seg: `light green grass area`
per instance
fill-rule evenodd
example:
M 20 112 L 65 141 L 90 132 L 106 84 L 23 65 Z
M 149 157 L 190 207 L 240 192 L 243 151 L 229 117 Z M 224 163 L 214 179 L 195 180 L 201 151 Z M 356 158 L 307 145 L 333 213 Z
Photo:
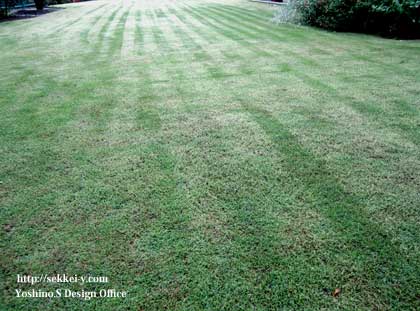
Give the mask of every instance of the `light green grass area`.
M 0 310 L 413 310 L 420 309 L 420 42 L 390 40 L 364 35 L 331 33 L 309 28 L 271 23 L 274 7 L 241 0 L 121 0 L 66 4 L 61 10 L 32 19 L 0 23 Z M 126 299 L 44 299 L 16 298 L 15 289 L 53 290 L 60 288 L 95 290 L 112 288 L 129 291 Z M 109 284 L 16 284 L 16 274 L 54 274 L 108 276 Z M 341 288 L 340 296 L 332 297 L 334 289 Z

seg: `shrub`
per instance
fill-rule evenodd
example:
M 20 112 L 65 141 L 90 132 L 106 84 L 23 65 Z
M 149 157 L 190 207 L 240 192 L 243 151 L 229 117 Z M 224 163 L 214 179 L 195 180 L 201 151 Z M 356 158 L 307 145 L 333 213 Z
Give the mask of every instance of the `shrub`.
M 45 5 L 45 1 L 43 0 L 34 0 L 35 4 L 37 10 L 40 11 L 44 9 Z
M 386 1 L 375 1 L 376 3 L 372 5 L 371 10 L 372 19 L 367 22 L 367 27 L 371 27 L 373 31 L 386 35 L 388 34 L 392 36 L 414 38 L 420 38 L 420 0 L 390 0 Z M 387 27 L 385 28 L 381 27 L 381 23 Z
M 390 37 L 409 38 L 420 38 L 420 0 L 291 0 L 289 11 L 294 9 L 301 23 L 336 31 L 350 31 L 370 33 L 375 33 Z

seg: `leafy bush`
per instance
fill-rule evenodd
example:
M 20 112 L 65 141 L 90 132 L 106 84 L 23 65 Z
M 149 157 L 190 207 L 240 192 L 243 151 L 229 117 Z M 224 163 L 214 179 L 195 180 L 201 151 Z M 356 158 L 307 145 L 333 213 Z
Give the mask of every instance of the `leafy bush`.
M 375 23 L 375 19 L 368 22 L 367 26 L 372 28 L 375 32 L 379 32 L 385 34 L 392 35 L 390 36 L 420 38 L 420 0 L 388 0 L 386 1 L 375 1 L 376 3 L 372 5 L 371 9 L 372 11 L 372 15 L 378 22 Z M 380 22 L 387 26 L 382 30 Z
M 340 31 L 351 31 L 371 33 L 375 33 L 390 37 L 409 38 L 420 38 L 420 0 L 291 0 L 291 2 L 289 10 L 295 10 L 297 15 L 302 23 L 331 30 Z

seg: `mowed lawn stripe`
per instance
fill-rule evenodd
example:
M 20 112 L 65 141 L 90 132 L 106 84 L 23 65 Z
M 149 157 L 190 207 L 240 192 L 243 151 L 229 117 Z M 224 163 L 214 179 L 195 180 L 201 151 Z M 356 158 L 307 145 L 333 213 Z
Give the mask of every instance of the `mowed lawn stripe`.
M 198 68 L 202 67 L 206 67 L 206 71 L 211 75 L 218 76 L 223 76 L 227 75 L 220 64 L 226 61 L 222 54 L 214 54 L 220 51 L 217 49 L 212 49 L 208 41 L 197 33 L 188 29 L 188 27 L 178 18 L 176 16 L 172 23 L 176 23 L 177 27 L 176 33 L 179 37 L 183 44 L 183 48 L 187 48 L 187 41 L 191 46 L 190 51 L 196 64 L 202 64 L 202 66 L 197 66 Z M 221 62 L 217 65 L 209 67 L 208 62 L 215 63 L 215 57 Z M 182 63 L 183 66 L 187 66 L 188 60 Z M 192 74 L 195 75 L 200 76 L 200 72 Z M 188 57 L 192 57 L 189 54 Z
M 250 210 L 245 212 L 249 215 L 242 220 L 243 224 L 241 225 L 241 218 L 244 217 L 243 214 L 244 210 L 241 209 L 239 203 L 234 204 L 234 206 L 230 208 L 232 214 L 234 215 L 228 216 L 235 220 L 236 224 L 234 225 L 239 231 L 241 235 L 245 234 L 249 237 L 255 236 L 257 231 L 260 236 L 264 230 L 268 230 L 266 234 L 268 234 L 269 228 L 264 228 L 263 223 L 273 223 L 273 221 L 268 214 L 264 214 L 263 210 L 257 211 L 262 214 L 259 215 L 252 209 L 254 204 L 252 204 L 252 199 L 249 199 Z M 213 277 L 210 273 L 209 276 L 213 281 L 219 284 L 224 284 L 220 281 L 223 281 L 226 287 L 230 288 L 230 284 L 236 280 L 240 280 L 242 282 L 249 282 L 249 287 L 253 283 L 252 279 L 248 280 L 247 281 L 248 277 L 252 277 L 255 273 L 251 271 L 254 269 L 268 269 L 267 266 L 260 268 L 256 261 L 249 264 L 243 263 L 244 266 L 238 265 L 237 269 L 244 269 L 237 271 L 230 271 L 227 275 L 227 271 L 223 270 L 220 271 L 221 274 L 217 274 Z M 233 263 L 238 261 L 233 261 L 237 255 L 239 258 L 245 254 L 251 250 L 253 246 L 257 243 L 250 238 L 244 238 L 244 240 L 240 239 L 235 243 L 236 245 L 234 249 L 230 248 L 229 254 L 231 254 Z M 202 254 L 199 253 L 197 254 L 191 251 L 188 261 L 192 264 L 196 261 L 197 269 L 204 269 L 199 267 L 199 263 L 206 259 L 201 258 Z M 199 287 L 194 289 L 190 289 L 191 295 L 204 298 L 203 295 L 207 292 L 211 292 L 211 288 L 203 288 Z M 201 215 L 202 219 L 211 219 L 211 217 L 216 218 L 212 220 L 217 221 L 217 219 L 226 219 L 227 215 L 223 216 L 221 215 L 222 211 L 213 209 L 213 213 L 209 216 L 205 216 Z M 200 247 L 207 250 L 206 254 L 212 254 L 212 252 L 216 252 L 218 258 L 221 251 L 217 249 L 222 246 L 216 248 L 214 251 L 210 251 L 215 248 L 208 245 Z M 222 206 L 233 202 L 237 202 L 238 198 L 241 198 L 233 195 L 233 198 L 225 203 L 220 202 L 214 203 L 216 206 L 222 203 Z M 275 259 L 280 259 L 273 252 L 264 256 L 268 259 L 274 256 Z M 262 235 L 261 239 L 266 242 L 271 238 L 273 233 L 272 233 L 266 237 Z M 261 249 L 262 250 L 255 249 L 255 253 L 260 255 L 265 252 Z M 227 302 L 231 303 L 232 298 L 228 296 L 224 297 Z M 205 191 L 206 188 L 200 189 L 201 187 L 197 184 L 197 191 Z M 264 297 L 264 295 L 257 292 L 254 294 L 258 297 Z M 248 233 L 245 233 L 248 227 L 254 228 Z M 209 297 L 207 301 L 211 305 L 212 301 L 212 297 Z M 179 285 L 188 286 L 188 283 L 182 283 Z M 273 276 L 272 282 L 278 279 L 274 276 Z M 198 158 L 201 153 L 195 153 Z M 219 233 L 223 236 L 225 234 L 223 231 Z M 273 248 L 272 251 L 276 253 L 276 248 Z M 262 257 L 256 256 L 256 260 Z M 277 305 L 277 302 L 271 302 L 276 305 Z M 210 267 L 213 266 L 209 261 Z M 258 191 L 258 189 L 254 189 L 252 190 Z M 200 211 L 201 214 L 205 211 Z M 224 248 L 225 248 L 229 245 L 225 245 Z M 222 251 L 227 253 L 227 250 Z M 213 194 L 217 196 L 217 193 Z M 205 243 L 203 241 L 199 243 Z M 230 267 L 231 270 L 234 267 Z M 247 293 L 245 291 L 243 294 Z M 268 300 L 263 300 L 266 302 Z M 180 291 L 182 292 L 182 288 Z
M 309 176 L 311 176 L 310 172 L 305 172 L 308 173 Z M 327 195 L 326 197 L 330 198 L 332 197 Z M 358 219 L 354 222 L 358 223 L 358 220 L 360 219 Z M 362 270 L 361 275 L 362 275 L 364 274 Z M 370 224 L 367 224 L 367 226 L 368 228 Z M 383 244 L 387 244 L 385 243 L 380 243 Z M 332 180 L 332 184 L 334 183 Z M 384 241 L 387 242 L 389 241 Z M 324 178 L 323 176 L 322 178 Z M 341 189 L 340 191 L 342 191 Z M 376 227 L 375 229 L 377 229 Z
M 182 7 L 175 10 L 172 6 L 169 10 L 176 17 L 179 22 L 183 24 L 182 28 L 187 32 L 191 34 L 192 37 L 197 37 L 200 41 L 201 46 L 206 49 L 212 49 L 213 44 L 216 44 L 220 42 L 219 33 L 216 31 L 211 31 L 207 26 L 204 30 L 202 24 L 182 9 Z M 242 57 L 240 53 L 236 53 L 234 48 L 227 48 L 222 49 L 218 48 L 213 49 L 214 50 L 223 55 L 224 59 L 229 59 L 231 63 L 234 60 L 240 60 Z M 236 43 L 233 40 L 232 43 Z M 206 57 L 208 55 L 203 55 Z
M 343 247 L 340 252 L 340 256 L 346 257 L 352 261 L 361 261 L 361 271 L 352 271 L 357 275 L 377 287 L 377 297 L 386 289 L 392 287 L 393 279 L 398 277 L 403 287 L 415 282 L 414 268 L 408 271 L 404 268 L 410 259 L 407 255 L 400 251 L 400 246 L 390 239 L 379 225 L 370 221 L 364 210 L 363 202 L 367 198 L 361 198 L 342 189 L 334 175 L 326 169 L 323 161 L 300 146 L 300 144 L 280 122 L 263 110 L 245 105 L 244 107 L 272 139 L 285 160 L 285 165 L 299 182 L 304 182 L 308 194 L 315 203 L 314 207 L 330 220 L 330 225 L 341 235 L 340 240 Z M 415 299 L 415 294 L 408 297 L 399 297 L 400 307 L 408 307 Z M 390 262 L 386 259 L 389 254 L 398 254 L 394 260 Z M 348 280 L 345 275 L 341 282 L 349 282 L 353 276 Z M 383 277 L 391 271 L 393 276 Z
M 58 26 L 58 27 L 49 33 L 51 35 L 54 37 L 59 37 L 62 31 L 72 29 L 72 26 L 83 23 L 85 19 L 90 18 L 91 13 L 92 14 L 98 14 L 98 13 L 101 9 L 105 9 L 110 5 L 106 3 L 98 7 L 96 7 L 86 12 L 82 11 L 80 15 L 78 17 L 74 18 L 73 18 L 69 21 L 63 20 L 66 22 Z
M 321 85 L 323 84 L 319 81 L 313 80 L 317 82 L 316 84 L 310 83 L 313 85 L 317 85 L 315 86 Z M 413 295 L 410 299 L 414 299 Z M 409 300 L 410 302 L 412 301 L 410 300 Z M 387 243 L 382 243 L 385 244 Z M 340 98 L 339 96 L 338 98 Z M 413 281 L 412 279 L 411 281 Z
M 343 40 L 333 34 L 320 30 L 312 29 L 305 26 L 305 32 L 296 33 L 292 28 L 296 26 L 285 26 L 280 33 L 276 29 L 267 19 L 261 18 L 261 16 L 238 7 L 233 7 L 226 5 L 214 7 L 219 11 L 222 11 L 235 16 L 241 21 L 247 21 L 247 27 L 251 29 L 256 27 L 256 25 L 261 26 L 266 30 L 260 34 L 264 35 L 268 33 L 272 34 L 280 39 L 284 39 L 281 35 L 286 34 L 290 34 L 293 39 L 305 39 L 304 43 L 312 45 L 315 44 L 324 48 L 329 48 L 334 47 L 329 43 L 334 42 L 335 44 L 339 43 L 344 46 L 351 56 L 355 57 L 361 60 L 372 62 L 372 64 L 377 64 L 389 67 L 392 70 L 402 71 L 400 73 L 414 73 L 410 70 L 408 71 L 400 66 L 392 66 L 381 61 L 380 57 L 371 57 L 364 54 L 360 54 L 358 49 L 361 44 L 364 48 L 374 52 L 378 50 L 378 45 L 371 42 L 374 40 L 366 40 L 362 41 L 358 38 L 356 46 L 354 43 L 354 38 L 350 36 L 347 37 L 348 40 Z M 325 41 L 320 42 L 319 39 L 313 37 L 314 34 Z M 413 53 L 411 53 L 405 57 L 414 57 Z M 382 45 L 386 46 L 388 42 L 381 42 Z M 295 37 L 298 33 L 299 37 Z M 302 40 L 298 40 L 299 43 Z
M 241 48 L 249 50 L 253 52 L 257 55 L 260 55 L 268 57 L 271 55 L 264 50 L 260 49 L 251 43 L 246 41 L 248 36 L 252 36 L 249 39 L 255 38 L 256 40 L 257 36 L 252 34 L 246 29 L 240 29 L 235 26 L 214 18 L 210 15 L 206 15 L 198 13 L 198 10 L 194 8 L 189 8 L 185 10 L 202 24 L 213 29 L 223 36 L 236 43 L 241 46 Z
M 177 279 L 176 274 L 187 273 L 187 268 L 183 265 L 183 261 L 188 251 L 192 247 L 188 244 L 188 211 L 191 209 L 185 201 L 185 196 L 177 185 L 177 178 L 174 176 L 176 161 L 166 148 L 165 139 L 160 133 L 162 128 L 160 110 L 153 104 L 161 99 L 160 85 L 152 81 L 159 71 L 151 74 L 151 69 L 157 69 L 155 61 L 160 58 L 155 55 L 153 63 L 137 65 L 129 74 L 137 76 L 139 80 L 128 80 L 127 89 L 128 93 L 123 96 L 128 99 L 114 112 L 119 113 L 124 107 L 128 108 L 125 116 L 136 115 L 137 132 L 131 131 L 133 141 L 123 149 L 127 150 L 128 155 L 124 156 L 125 151 L 121 153 L 121 157 L 133 159 L 129 162 L 143 161 L 139 163 L 144 170 L 144 176 L 149 176 L 145 181 L 144 185 L 148 190 L 140 190 L 140 197 L 144 199 L 138 202 L 142 209 L 134 208 L 133 221 L 141 221 L 139 231 L 133 233 L 133 245 L 131 252 L 142 265 L 138 268 L 142 275 L 135 278 L 137 286 L 133 291 L 133 298 L 139 308 L 158 308 L 160 304 L 165 304 L 169 307 L 176 307 L 176 300 L 172 298 L 184 295 L 178 284 L 183 281 Z M 137 156 L 143 149 L 147 157 L 145 162 Z M 168 274 L 176 276 L 162 283 L 162 279 Z M 132 178 L 136 178 L 140 171 L 134 170 Z M 160 193 L 159 198 L 154 197 L 155 190 Z M 136 144 L 136 139 L 143 136 L 146 140 L 142 139 Z M 122 135 L 128 134 L 118 126 Z M 163 41 L 153 41 L 153 44 L 159 44 Z M 127 102 L 132 103 L 127 107 Z M 123 129 L 127 125 L 122 124 Z M 172 247 L 175 241 L 176 247 Z
M 120 54 L 122 48 L 123 40 L 123 35 L 125 31 L 125 25 L 129 15 L 130 7 L 124 9 L 124 11 L 119 18 L 115 18 L 110 27 L 110 32 L 106 35 L 111 39 L 108 41 L 108 45 L 104 52 L 104 57 L 108 57 L 112 58 L 118 56 L 114 54 Z
M 132 52 L 137 52 L 137 54 L 141 54 L 141 51 L 145 52 L 144 51 L 144 36 L 142 22 L 142 14 L 141 10 L 137 9 L 135 15 L 136 19 L 135 20 L 136 25 L 135 26 L 135 44 L 134 51 Z
M 99 30 L 98 32 L 96 41 L 94 45 L 93 46 L 90 42 L 88 47 L 91 47 L 93 51 L 95 51 L 94 55 L 95 57 L 96 58 L 102 48 L 103 45 L 109 28 L 110 28 L 112 22 L 115 18 L 118 13 L 122 8 L 122 6 L 117 6 L 111 13 L 110 15 L 106 17 L 105 22 Z
M 209 30 L 205 31 L 201 28 L 201 24 L 195 20 L 190 18 L 191 16 L 189 15 L 181 8 L 173 6 L 169 6 L 171 7 L 168 7 L 168 12 L 174 16 L 175 16 L 177 20 L 183 24 L 189 31 L 193 32 L 198 36 L 199 36 L 204 39 L 202 40 L 210 44 L 212 44 L 217 43 L 217 42 L 211 34 L 209 34 Z
M 390 118 L 396 118 L 397 116 L 393 113 L 387 116 L 384 115 L 385 111 L 380 109 L 379 105 L 373 106 L 360 101 L 352 100 L 343 95 L 339 95 L 339 91 L 335 89 L 318 79 L 309 77 L 309 76 L 302 74 L 298 71 L 292 71 L 306 83 L 308 83 L 312 86 L 322 91 L 326 91 L 326 93 L 345 102 L 349 102 L 350 105 L 357 110 L 362 113 L 366 113 L 370 116 L 380 121 L 384 121 L 389 123 Z M 288 53 L 293 57 L 297 59 L 301 59 L 304 64 L 312 66 L 319 67 L 320 65 L 315 61 L 302 56 L 298 53 L 293 52 L 289 50 L 280 52 L 280 56 L 284 56 Z M 401 129 L 411 131 L 409 138 L 413 135 L 417 136 L 418 132 L 415 129 L 415 127 L 408 127 L 404 125 Z M 282 38 L 275 34 L 269 36 L 274 40 L 282 40 Z M 382 63 L 378 63 L 381 69 L 388 69 L 390 65 L 385 65 Z M 240 25 L 239 17 L 235 18 L 235 22 Z M 253 29 L 253 26 L 249 24 L 245 24 L 243 25 Z M 270 32 L 262 30 L 262 34 L 267 34 Z M 378 113 L 382 117 L 380 118 L 377 117 Z M 365 62 L 370 60 L 365 58 Z M 403 70 L 403 73 L 407 73 L 407 71 Z M 228 17 L 225 13 L 223 16 Z M 386 116 L 386 119 L 382 118 Z M 400 125 L 402 123 L 397 123 Z M 212 9 L 208 10 L 211 11 Z M 410 74 L 411 77 L 411 71 Z
M 279 57 L 285 58 L 288 57 L 296 60 L 300 60 L 306 65 L 318 66 L 318 63 L 314 59 L 306 57 L 302 55 L 302 50 L 297 52 L 293 51 L 289 48 L 285 49 L 284 46 L 284 41 L 291 39 L 295 40 L 296 44 L 296 38 L 289 38 L 289 36 L 285 36 L 277 32 L 275 33 L 270 33 L 267 25 L 260 27 L 255 26 L 257 23 L 253 21 L 249 23 L 245 22 L 239 17 L 232 16 L 230 12 L 226 14 L 215 9 L 215 15 L 221 19 L 221 20 L 228 21 L 235 25 L 242 25 L 242 27 L 252 31 L 256 37 L 261 39 L 270 38 L 275 45 L 269 50 L 275 54 L 279 54 Z M 276 57 L 273 54 L 272 57 Z
M 395 109 L 389 110 L 390 103 L 386 103 L 388 109 L 384 109 L 381 105 L 370 103 L 357 98 L 357 96 L 351 97 L 339 91 L 341 88 L 335 88 L 324 82 L 319 78 L 315 78 L 304 74 L 300 72 L 294 71 L 295 75 L 301 79 L 305 83 L 318 90 L 322 91 L 329 100 L 338 100 L 348 105 L 371 120 L 378 127 L 385 126 L 394 131 L 396 131 L 401 135 L 410 140 L 416 145 L 419 145 L 420 133 L 416 128 L 415 124 L 410 126 L 405 119 L 408 114 L 419 117 L 419 110 L 413 110 L 411 106 L 404 101 L 395 101 L 394 104 Z M 401 122 L 394 122 L 400 118 Z M 345 84 L 340 85 L 344 88 Z
M 96 41 L 100 40 L 100 38 L 104 36 L 105 29 L 110 23 L 110 19 L 111 21 L 120 7 L 115 8 L 111 6 L 109 9 L 104 12 L 101 9 L 96 12 L 97 16 L 93 18 L 91 24 L 84 25 L 84 30 L 80 31 L 80 36 L 82 44 L 86 45 L 87 50 L 91 49 L 98 46 L 98 44 L 92 44 Z

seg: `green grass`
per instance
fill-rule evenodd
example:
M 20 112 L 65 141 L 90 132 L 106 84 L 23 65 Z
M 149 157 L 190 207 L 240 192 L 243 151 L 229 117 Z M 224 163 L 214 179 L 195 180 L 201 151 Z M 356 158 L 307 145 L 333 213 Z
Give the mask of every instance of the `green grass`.
M 0 23 L 0 274 L 0 310 L 418 310 L 420 306 L 420 42 L 388 40 L 364 35 L 331 33 L 304 27 L 272 24 L 273 7 L 241 0 L 124 1 L 91 1 L 63 6 L 62 10 L 33 19 Z M 15 288 L 53 290 L 60 288 L 94 290 L 109 288 L 129 291 L 126 299 L 16 299 Z M 16 284 L 16 274 L 56 274 L 108 276 L 109 284 L 38 284 L 33 286 Z M 338 297 L 331 296 L 336 287 L 342 290 Z

